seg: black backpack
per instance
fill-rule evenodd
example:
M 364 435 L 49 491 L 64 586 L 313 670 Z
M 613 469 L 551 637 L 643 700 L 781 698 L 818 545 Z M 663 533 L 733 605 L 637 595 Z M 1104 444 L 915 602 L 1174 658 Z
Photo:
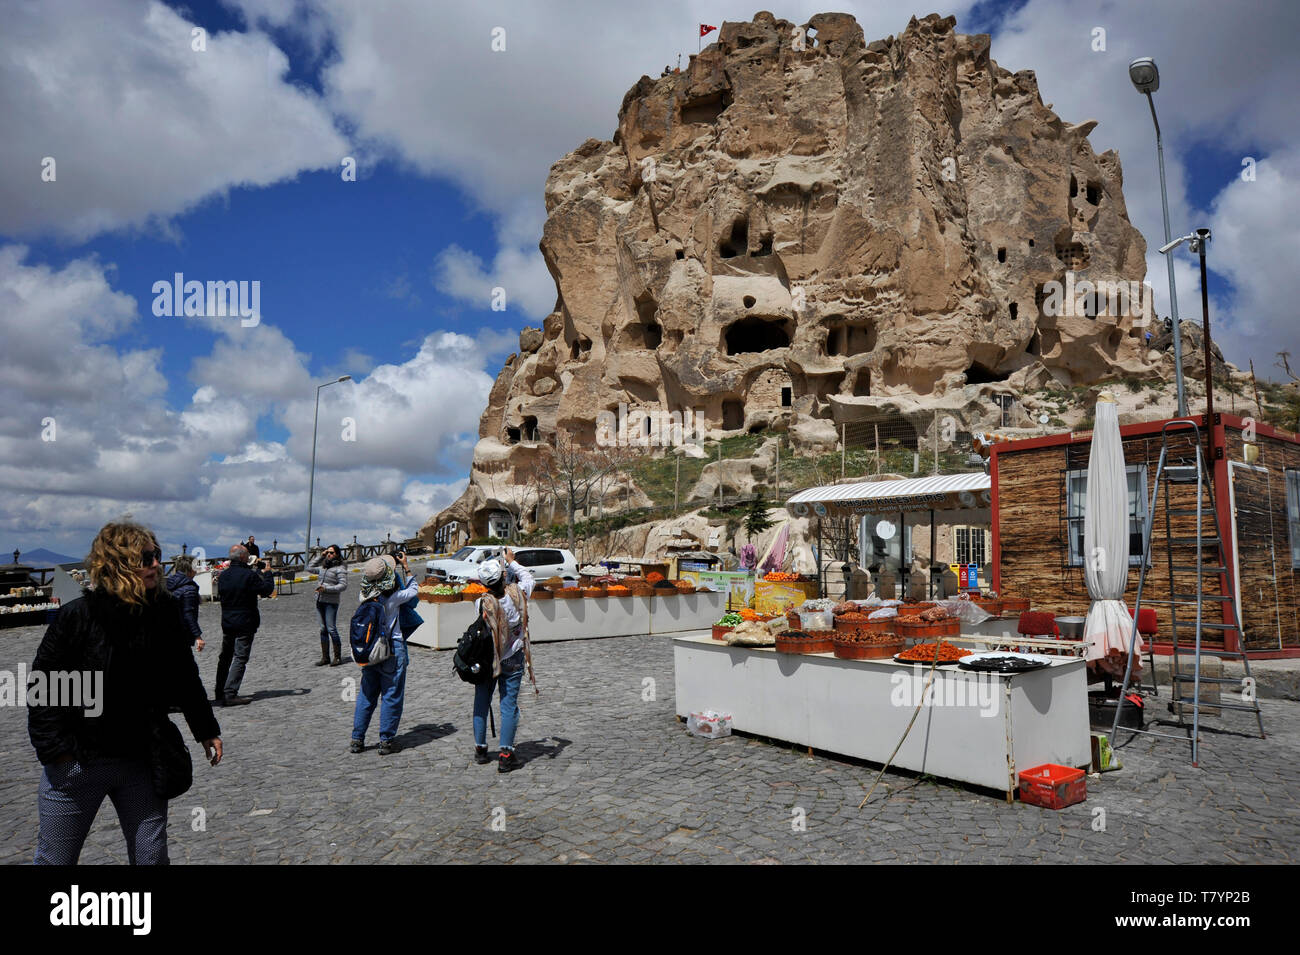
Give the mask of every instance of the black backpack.
M 463 681 L 475 685 L 493 680 L 494 639 L 491 630 L 484 618 L 480 614 L 467 629 L 459 640 L 453 659 L 453 667 L 456 673 Z

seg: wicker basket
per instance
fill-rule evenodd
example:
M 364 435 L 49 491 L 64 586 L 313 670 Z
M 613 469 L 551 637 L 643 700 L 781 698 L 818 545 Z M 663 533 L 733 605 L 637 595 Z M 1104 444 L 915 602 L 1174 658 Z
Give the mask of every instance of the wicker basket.
M 449 603 L 460 602 L 463 598 L 459 592 L 454 594 L 431 594 L 426 596 L 422 595 L 421 600 L 432 603 Z
M 858 639 L 858 635 L 847 635 L 836 632 L 833 638 L 833 653 L 839 659 L 870 659 L 891 658 L 897 653 L 902 651 L 904 647 L 902 640 L 888 643 L 873 643 Z
M 655 596 L 655 590 L 652 586 L 640 584 L 635 584 L 630 587 L 632 596 L 643 597 L 651 597 Z
M 533 592 L 530 599 L 535 600 L 550 600 L 555 598 L 552 592 L 544 587 L 537 587 Z
M 910 639 L 933 639 L 960 635 L 960 619 L 954 617 L 948 620 L 933 623 L 925 621 L 912 622 L 904 619 L 896 619 L 893 631 L 899 637 Z
M 458 596 L 458 600 L 471 602 L 476 600 L 480 597 L 485 595 L 486 592 L 474 593 L 469 593 L 463 592 Z
M 580 599 L 584 598 L 582 592 L 577 588 L 564 588 L 553 592 L 553 598 L 567 600 Z
M 711 629 L 711 636 L 713 640 L 720 641 L 726 641 L 726 635 L 734 628 L 731 626 L 723 626 L 715 624 Z
M 804 634 L 802 638 L 794 638 L 784 637 L 778 633 L 775 638 L 775 650 L 780 653 L 801 654 L 816 654 L 834 652 L 833 631 L 814 631 Z

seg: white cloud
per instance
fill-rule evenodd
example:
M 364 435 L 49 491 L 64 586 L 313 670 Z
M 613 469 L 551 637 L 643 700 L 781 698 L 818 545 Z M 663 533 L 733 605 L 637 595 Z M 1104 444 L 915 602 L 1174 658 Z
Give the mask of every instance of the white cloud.
M 129 510 L 172 544 L 227 541 L 253 533 L 297 546 L 305 525 L 316 382 L 307 357 L 275 326 L 198 325 L 214 335 L 211 350 L 195 359 L 190 374 L 196 386 L 185 408 L 168 408 L 159 350 L 123 347 L 116 339 L 134 334 L 139 322 L 136 301 L 112 288 L 111 268 L 86 257 L 59 269 L 27 263 L 23 247 L 0 245 L 0 339 L 6 343 L 6 360 L 0 364 L 0 535 L 29 547 L 33 541 L 81 554 L 100 524 Z M 487 331 L 477 338 L 445 332 L 428 335 L 409 361 L 379 365 L 357 380 L 322 389 L 316 481 L 317 526 L 338 538 L 349 532 L 368 542 L 392 530 L 398 537 L 414 533 L 429 515 L 452 501 L 466 482 L 433 483 L 417 476 L 467 471 L 481 413 L 493 380 L 483 365 L 502 337 Z M 258 419 L 266 415 L 289 433 L 284 442 L 258 438 Z M 354 419 L 356 441 L 343 441 L 342 418 Z M 54 440 L 41 439 L 51 418 Z
M 0 140 L 0 231 L 14 236 L 50 232 L 81 240 L 107 230 L 155 225 L 237 185 L 262 186 L 288 179 L 307 169 L 334 168 L 349 150 L 327 110 L 314 95 L 282 80 L 289 62 L 261 32 L 231 32 L 208 35 L 204 52 L 192 50 L 191 23 L 162 3 L 127 0 L 73 0 L 54 7 L 43 4 L 8 5 L 0 38 L 0 113 L 5 116 L 5 134 Z M 41 181 L 42 159 L 54 157 L 57 179 Z

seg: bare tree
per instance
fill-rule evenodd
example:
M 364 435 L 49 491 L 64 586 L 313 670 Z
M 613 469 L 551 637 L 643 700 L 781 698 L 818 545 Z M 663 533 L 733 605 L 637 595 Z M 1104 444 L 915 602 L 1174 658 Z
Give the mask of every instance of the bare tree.
M 599 495 L 610 477 L 615 474 L 628 457 L 627 450 L 614 447 L 608 448 L 589 445 L 568 432 L 558 431 L 553 444 L 545 447 L 538 469 L 550 492 L 555 498 L 564 502 L 569 550 L 575 550 L 575 515 L 580 508 L 589 513 L 594 491 Z

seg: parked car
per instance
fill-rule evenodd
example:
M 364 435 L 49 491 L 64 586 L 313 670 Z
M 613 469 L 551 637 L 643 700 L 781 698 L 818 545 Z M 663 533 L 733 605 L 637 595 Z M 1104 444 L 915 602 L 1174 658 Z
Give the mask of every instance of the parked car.
M 479 565 L 488 560 L 502 558 L 504 550 L 503 545 L 473 545 L 464 547 L 449 558 L 431 560 L 426 563 L 426 572 L 431 575 L 443 577 L 450 581 L 468 581 L 477 579 Z M 576 581 L 579 577 L 577 560 L 570 551 L 561 549 L 522 547 L 514 549 L 515 559 L 520 565 L 528 568 L 539 581 L 554 576 Z

